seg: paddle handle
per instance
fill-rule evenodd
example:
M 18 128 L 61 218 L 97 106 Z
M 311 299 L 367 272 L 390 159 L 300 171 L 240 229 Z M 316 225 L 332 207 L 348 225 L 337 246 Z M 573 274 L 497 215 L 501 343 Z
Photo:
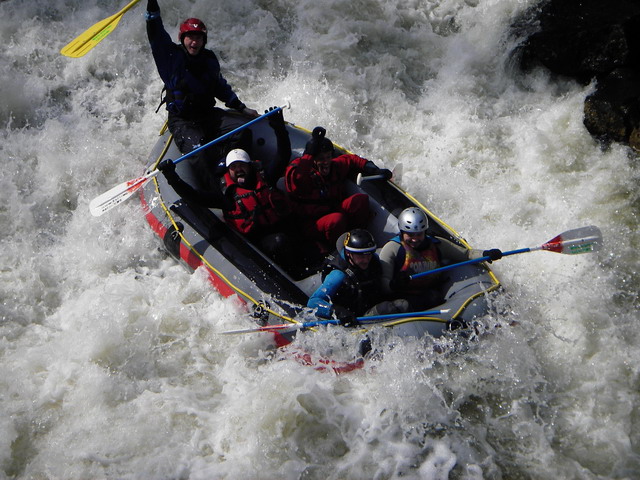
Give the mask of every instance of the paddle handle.
M 363 181 L 369 181 L 374 180 L 383 179 L 386 177 L 383 175 L 377 175 L 363 176 L 362 173 L 358 173 L 356 180 L 356 183 L 359 187 Z

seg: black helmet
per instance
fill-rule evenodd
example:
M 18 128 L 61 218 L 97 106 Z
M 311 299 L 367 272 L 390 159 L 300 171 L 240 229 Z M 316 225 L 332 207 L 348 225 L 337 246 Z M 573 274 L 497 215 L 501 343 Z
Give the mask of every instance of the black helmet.
M 325 137 L 327 131 L 322 127 L 318 126 L 314 128 L 312 133 L 312 137 L 307 143 L 305 147 L 304 153 L 309 155 L 314 156 L 320 153 L 328 151 L 333 154 L 334 148 L 333 144 L 330 140 Z
M 377 247 L 374 238 L 369 231 L 362 229 L 355 229 L 345 235 L 344 244 L 345 250 L 354 253 L 367 253 L 374 252 Z

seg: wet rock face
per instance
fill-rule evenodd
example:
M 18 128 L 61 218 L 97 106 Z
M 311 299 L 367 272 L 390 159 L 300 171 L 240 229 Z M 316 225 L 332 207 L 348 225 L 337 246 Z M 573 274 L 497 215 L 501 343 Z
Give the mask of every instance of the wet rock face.
M 596 138 L 606 143 L 613 141 L 630 144 L 636 148 L 640 148 L 640 49 L 640 0 L 543 0 L 540 4 L 526 12 L 514 24 L 514 31 L 516 35 L 526 38 L 518 53 L 521 68 L 526 71 L 541 66 L 556 74 L 570 77 L 583 84 L 596 80 L 596 91 L 585 100 L 584 123 L 589 132 Z
M 640 127 L 640 73 L 636 70 L 621 68 L 613 71 L 597 82 L 597 90 L 585 99 L 584 112 L 584 123 L 589 132 L 595 137 L 605 142 L 615 141 L 629 144 L 635 148 L 640 147 L 637 143 L 638 139 L 634 131 Z

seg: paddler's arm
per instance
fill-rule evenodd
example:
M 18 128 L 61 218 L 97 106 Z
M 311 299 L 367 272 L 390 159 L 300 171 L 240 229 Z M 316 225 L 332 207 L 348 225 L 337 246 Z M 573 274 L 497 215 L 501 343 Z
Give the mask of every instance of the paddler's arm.
M 148 0 L 146 16 L 146 30 L 154 61 L 159 74 L 165 85 L 170 84 L 174 70 L 176 46 L 172 41 L 170 36 L 164 27 L 157 0 Z
M 401 247 L 400 243 L 393 241 L 388 241 L 383 247 L 380 252 L 379 257 L 382 269 L 381 281 L 383 292 L 388 295 L 395 293 L 391 287 L 391 283 L 396 273 L 395 268 L 396 258 Z
M 263 165 L 265 179 L 270 186 L 275 186 L 279 178 L 283 176 L 291 158 L 291 144 L 288 132 L 285 123 L 282 110 L 268 117 L 268 121 L 275 134 L 277 142 L 277 149 L 276 156 L 267 165 Z M 267 113 L 277 107 L 272 107 L 264 113 Z
M 458 263 L 468 260 L 475 259 L 487 256 L 491 258 L 490 262 L 502 258 L 502 252 L 498 249 L 481 250 L 477 249 L 467 249 L 443 238 L 437 237 L 440 242 L 438 245 L 440 252 L 443 265 L 446 265 Z
M 335 269 L 328 274 L 323 283 L 310 297 L 306 306 L 314 309 L 317 316 L 325 318 L 330 318 L 333 311 L 331 299 L 336 293 L 346 278 L 346 274 L 339 270 Z
M 180 197 L 188 203 L 193 203 L 210 208 L 223 208 L 225 201 L 224 197 L 221 191 L 217 189 L 205 191 L 195 189 L 181 179 L 175 170 L 175 165 L 172 161 L 167 159 L 162 161 L 158 166 L 158 170 L 162 172 L 167 181 Z
M 147 19 L 149 19 L 148 17 L 152 17 L 159 16 L 160 14 L 160 8 L 158 3 L 157 0 L 148 0 L 147 4 Z
M 334 314 L 342 326 L 349 327 L 358 325 L 355 314 L 348 309 L 340 305 L 333 305 L 330 298 L 334 296 L 346 278 L 346 274 L 339 270 L 334 270 L 328 274 L 323 283 L 309 299 L 307 306 L 314 309 L 316 316 L 322 318 L 331 318 Z
M 145 16 L 146 22 L 147 35 L 153 51 L 155 52 L 160 44 L 172 44 L 171 38 L 164 28 L 160 13 L 160 9 L 157 0 L 148 0 L 147 9 Z
M 367 160 L 362 170 L 362 174 L 366 176 L 382 175 L 384 180 L 389 180 L 392 178 L 392 174 L 391 170 L 381 168 L 376 165 L 371 160 Z

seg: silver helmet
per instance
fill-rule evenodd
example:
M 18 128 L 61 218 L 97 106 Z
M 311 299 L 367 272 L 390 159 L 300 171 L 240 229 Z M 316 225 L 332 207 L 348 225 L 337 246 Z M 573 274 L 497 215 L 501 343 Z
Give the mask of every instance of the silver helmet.
M 428 217 L 422 210 L 416 207 L 411 207 L 402 211 L 398 218 L 398 227 L 401 232 L 414 233 L 423 232 L 428 229 Z

